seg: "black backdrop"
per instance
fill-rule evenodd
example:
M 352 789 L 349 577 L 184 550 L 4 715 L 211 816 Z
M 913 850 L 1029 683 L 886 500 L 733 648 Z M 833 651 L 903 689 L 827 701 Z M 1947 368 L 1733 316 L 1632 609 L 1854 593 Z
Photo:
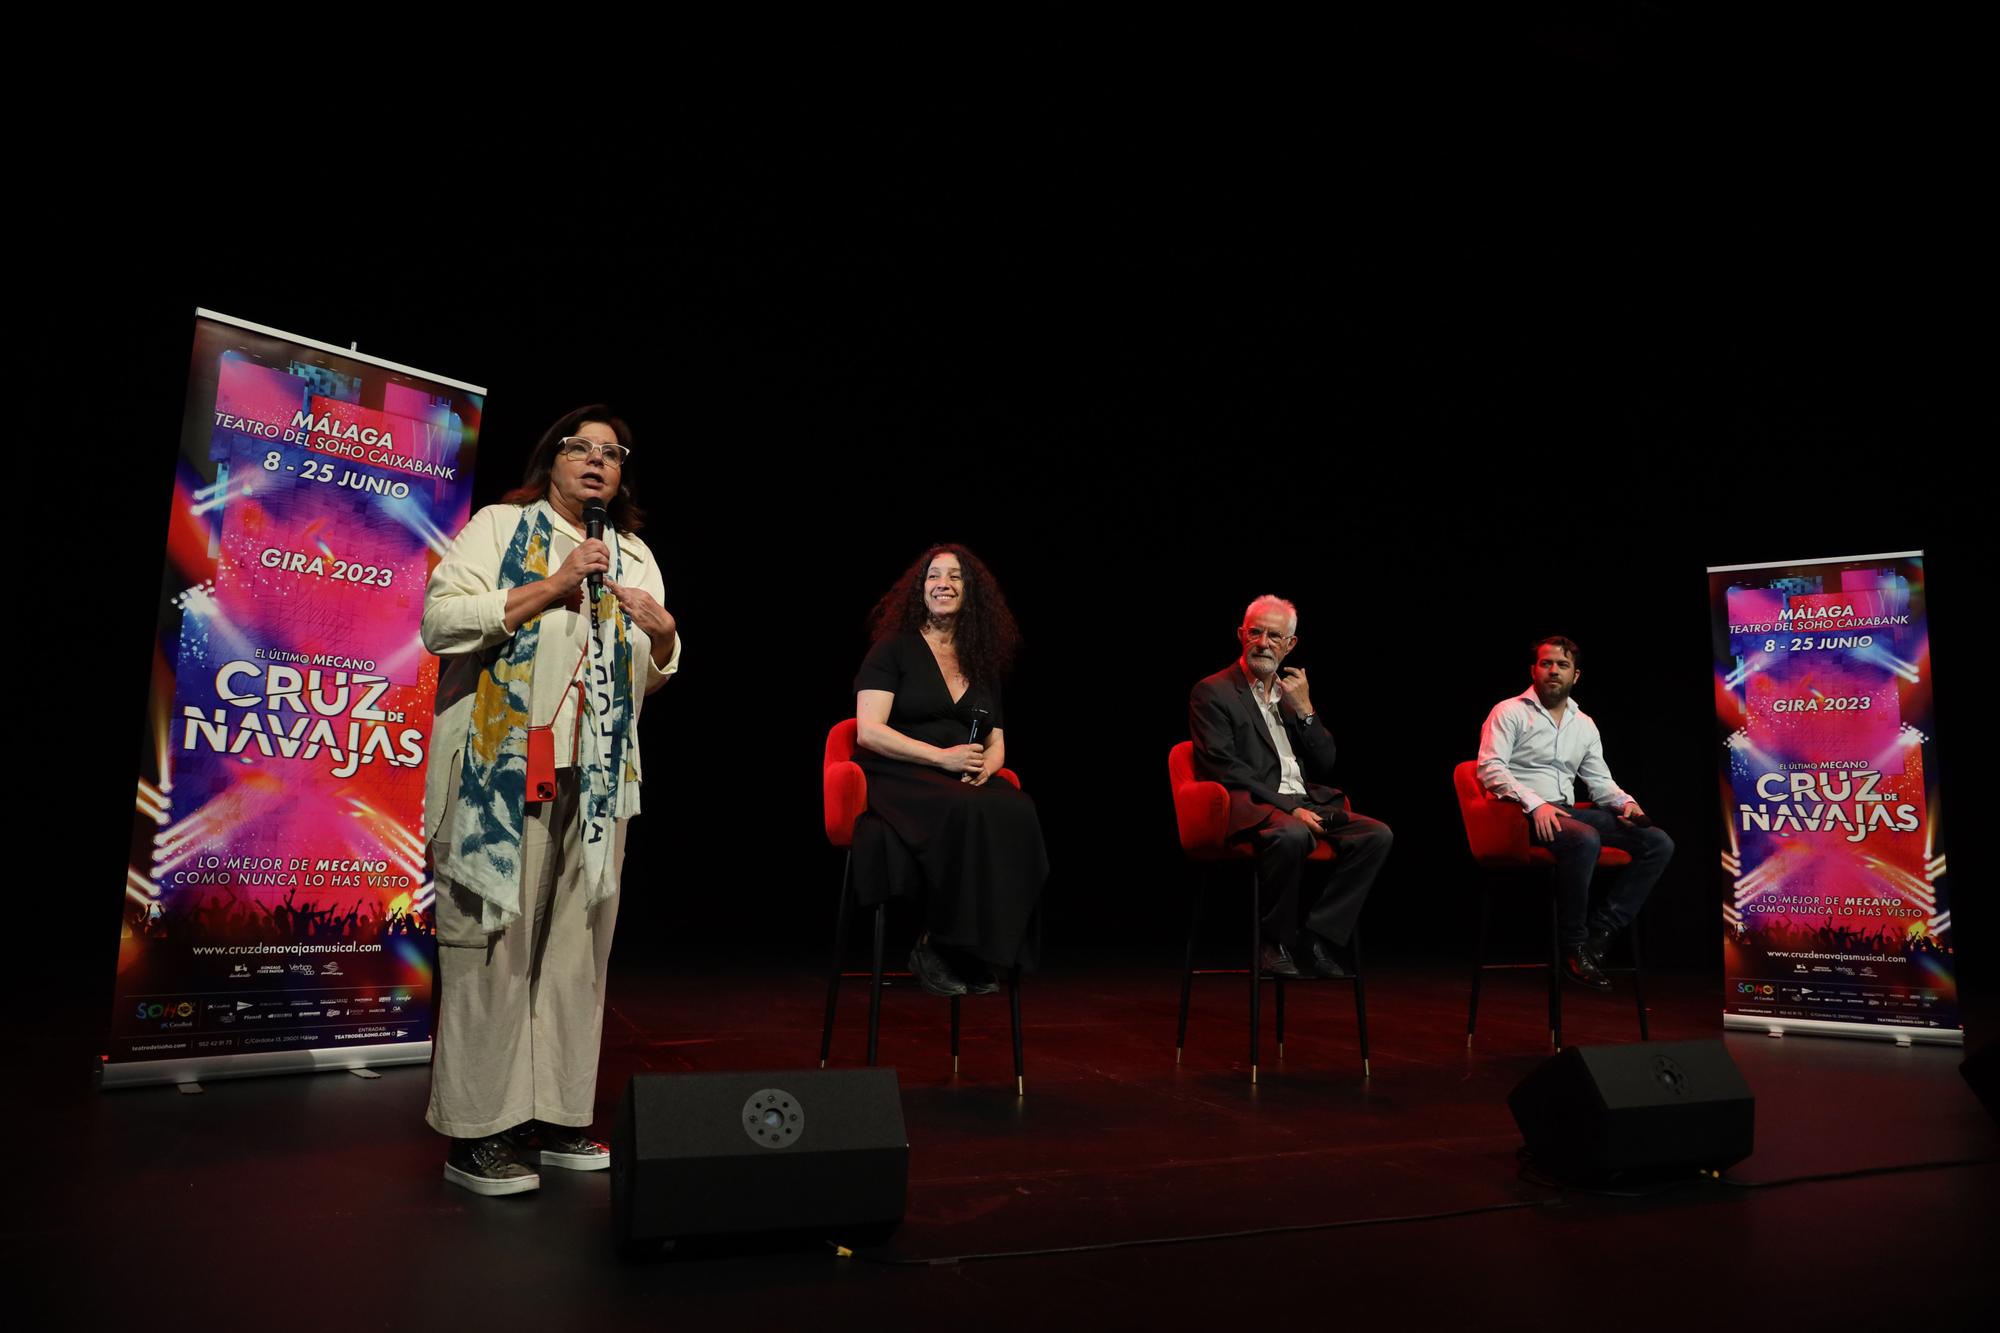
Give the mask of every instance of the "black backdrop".
M 74 664 L 98 711 L 61 742 L 83 792 L 46 967 L 86 1011 L 109 987 L 132 778 L 193 307 L 200 305 L 489 386 L 476 499 L 497 498 L 548 419 L 591 398 L 619 403 L 637 430 L 636 480 L 687 643 L 685 669 L 641 722 L 649 779 L 626 870 L 619 959 L 668 966 L 716 953 L 795 966 L 824 943 L 839 866 L 819 830 L 818 758 L 827 727 L 848 711 L 867 609 L 933 537 L 969 542 L 1003 579 L 1027 640 L 1009 700 L 1009 758 L 1039 802 L 1052 853 L 1048 965 L 1069 966 L 1109 948 L 1173 958 L 1183 883 L 1163 768 L 1193 680 L 1230 660 L 1244 602 L 1272 590 L 1301 606 L 1299 661 L 1341 747 L 1345 787 L 1399 836 L 1366 924 L 1377 951 L 1442 954 L 1462 948 L 1470 868 L 1448 781 L 1491 703 L 1522 688 L 1531 637 L 1560 630 L 1584 644 L 1580 700 L 1604 726 L 1612 768 L 1680 842 L 1651 920 L 1660 959 L 1715 966 L 1718 824 L 1703 566 L 1713 563 L 1928 548 L 1947 767 L 1969 742 L 1974 536 L 1989 507 L 1972 455 L 1991 441 L 1990 340 L 1962 310 L 1983 308 L 1990 270 L 1952 196 L 1951 120 L 1887 124 L 1763 96 L 1717 104 L 1718 86 L 1799 88 L 1783 52 L 1750 56 L 1682 14 L 1636 6 L 1603 32 L 1531 22 L 1401 54 L 1330 99 L 1072 108 L 903 115 L 854 131 L 707 117 L 609 137 L 573 121 L 491 123 L 445 189 L 369 210 L 304 187 L 296 161 L 273 161 L 268 179 L 181 190 L 168 160 L 144 218 L 78 208 L 41 276 L 76 325 L 42 349 L 90 409 L 94 506 L 91 648 Z M 1980 925 L 1970 827 L 1952 829 L 1961 930 Z M 271 213 L 244 202 L 287 183 L 318 201 Z M 1970 761 L 1948 772 L 1955 811 L 1975 807 Z

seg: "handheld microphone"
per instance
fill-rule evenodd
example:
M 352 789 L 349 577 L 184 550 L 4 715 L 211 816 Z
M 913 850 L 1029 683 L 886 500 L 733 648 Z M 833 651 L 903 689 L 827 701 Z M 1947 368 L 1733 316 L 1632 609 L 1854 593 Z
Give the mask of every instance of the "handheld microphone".
M 601 540 L 604 534 L 608 512 L 605 504 L 600 500 L 594 498 L 585 502 L 581 511 L 587 538 Z M 593 601 L 601 595 L 603 589 L 601 572 L 593 572 L 587 577 Z
M 972 718 L 968 739 L 968 744 L 978 743 L 981 724 L 990 718 L 990 710 L 984 707 L 975 707 L 970 710 Z M 972 782 L 974 775 L 970 771 L 959 774 L 961 782 Z

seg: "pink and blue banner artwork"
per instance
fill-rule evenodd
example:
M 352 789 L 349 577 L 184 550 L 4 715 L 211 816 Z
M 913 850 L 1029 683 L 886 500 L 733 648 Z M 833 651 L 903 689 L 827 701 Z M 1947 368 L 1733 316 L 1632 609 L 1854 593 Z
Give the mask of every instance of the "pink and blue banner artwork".
M 484 390 L 200 311 L 168 529 L 166 564 L 126 886 L 112 1032 L 103 1068 L 106 1085 L 426 1058 L 429 1046 L 435 935 L 421 821 L 437 665 L 418 640 L 427 573 L 467 517 Z
M 1902 553 L 1710 570 L 1725 847 L 1725 1019 L 1735 1026 L 1863 1031 L 1955 1040 L 1960 1026 L 1936 745 L 1936 728 L 1922 553 Z

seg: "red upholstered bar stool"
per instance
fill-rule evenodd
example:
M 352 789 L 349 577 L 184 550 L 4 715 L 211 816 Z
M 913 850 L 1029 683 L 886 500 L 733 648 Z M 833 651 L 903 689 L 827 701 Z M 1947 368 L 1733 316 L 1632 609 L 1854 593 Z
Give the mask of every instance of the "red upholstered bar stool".
M 850 911 L 857 898 L 853 884 L 852 847 L 855 824 L 867 809 L 866 774 L 853 759 L 856 747 L 857 722 L 847 717 L 829 731 L 823 758 L 823 801 L 825 830 L 830 843 L 846 852 L 837 912 L 832 964 L 829 973 L 820 1059 L 822 1069 L 828 1062 L 845 950 Z M 884 973 L 883 960 L 886 902 L 876 904 L 873 915 L 867 1066 L 876 1066 L 878 1058 L 880 1009 Z M 1019 989 L 1020 968 L 1009 969 L 1007 980 L 1010 1004 L 1017 1095 L 1024 1095 L 1024 1060 Z M 961 1018 L 960 997 L 950 999 L 950 1048 L 954 1075 L 959 1069 Z M 1019 778 L 1009 769 L 1002 768 L 997 776 L 1020 788 Z
M 1261 985 L 1266 979 L 1274 983 L 1275 1034 L 1279 1058 L 1284 1058 L 1285 979 L 1265 976 L 1261 970 L 1261 933 L 1260 892 L 1253 845 L 1227 841 L 1228 790 L 1220 784 L 1196 778 L 1191 741 L 1175 745 L 1168 755 L 1168 768 L 1181 844 L 1188 858 L 1199 863 L 1242 863 L 1250 872 L 1249 910 L 1251 929 L 1248 976 L 1250 983 L 1250 1082 L 1257 1082 L 1259 1061 Z M 1190 914 L 1180 998 L 1175 1061 L 1180 1064 L 1185 1043 L 1202 895 L 1199 881 L 1191 889 Z M 1371 1076 L 1360 938 L 1358 926 L 1351 942 L 1355 965 L 1352 980 L 1364 1077 Z M 1335 859 L 1331 843 L 1319 840 L 1307 860 L 1322 863 Z
M 1545 881 L 1555 862 L 1552 850 L 1531 840 L 1528 821 L 1517 803 L 1489 797 L 1479 780 L 1476 761 L 1464 761 L 1454 769 L 1454 784 L 1471 852 L 1478 865 L 1486 871 L 1541 871 Z M 1552 887 L 1549 894 L 1550 952 L 1548 967 L 1548 1017 L 1551 1045 L 1561 1050 L 1562 1001 L 1561 944 L 1558 929 L 1558 907 Z M 1471 1047 L 1477 1016 L 1491 906 L 1491 876 L 1481 879 L 1478 935 L 1474 954 L 1467 1027 L 1467 1046 Z M 1638 920 L 1635 916 L 1629 927 L 1635 993 L 1641 1040 L 1649 1040 L 1648 1016 L 1644 997 Z M 1598 868 L 1629 866 L 1629 853 L 1604 846 L 1599 853 Z

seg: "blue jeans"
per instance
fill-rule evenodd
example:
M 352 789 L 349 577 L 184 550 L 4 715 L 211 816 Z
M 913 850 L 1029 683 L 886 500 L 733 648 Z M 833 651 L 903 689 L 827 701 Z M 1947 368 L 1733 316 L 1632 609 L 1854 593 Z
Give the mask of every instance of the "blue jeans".
M 1671 837 L 1658 828 L 1633 828 L 1623 825 L 1612 811 L 1596 808 L 1576 809 L 1556 804 L 1563 817 L 1559 831 L 1549 846 L 1556 859 L 1552 882 L 1557 904 L 1559 940 L 1565 949 L 1581 946 L 1590 932 L 1609 934 L 1625 927 L 1637 915 L 1675 850 Z M 1595 911 L 1589 908 L 1589 892 L 1601 845 L 1630 853 L 1632 865 L 1615 874 Z

